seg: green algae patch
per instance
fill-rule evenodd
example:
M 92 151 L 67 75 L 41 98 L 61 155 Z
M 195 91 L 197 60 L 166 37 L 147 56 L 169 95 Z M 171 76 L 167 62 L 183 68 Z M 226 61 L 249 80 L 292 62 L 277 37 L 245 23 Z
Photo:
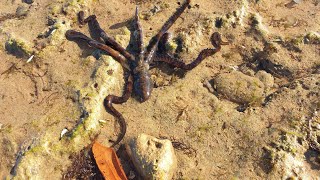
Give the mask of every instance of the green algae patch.
M 71 28 L 71 21 L 66 19 L 57 19 L 57 22 L 54 24 L 53 29 L 54 27 L 54 31 L 50 36 L 50 45 L 58 46 L 59 45 L 62 43 L 62 40 L 65 40 L 65 34 L 67 30 Z
M 178 46 L 178 44 L 177 43 L 173 41 L 170 41 L 166 43 L 165 46 L 166 50 L 171 53 L 174 53 L 176 50 Z
M 67 0 L 64 4 L 62 10 L 64 12 L 67 14 L 75 14 L 81 10 L 83 10 L 83 8 L 88 7 L 92 4 L 93 1 L 91 0 Z
M 49 14 L 56 16 L 57 15 L 61 13 L 62 11 L 62 4 L 58 3 L 53 3 L 49 5 Z

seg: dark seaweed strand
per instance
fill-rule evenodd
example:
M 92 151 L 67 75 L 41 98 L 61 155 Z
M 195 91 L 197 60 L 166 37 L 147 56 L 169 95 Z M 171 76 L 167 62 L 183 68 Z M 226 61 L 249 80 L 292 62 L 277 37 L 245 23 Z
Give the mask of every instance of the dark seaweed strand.
M 111 47 L 117 51 L 118 51 L 126 58 L 131 61 L 135 61 L 135 57 L 131 54 L 118 43 L 111 37 L 107 35 L 105 31 L 101 28 L 98 21 L 97 20 L 95 15 L 92 15 L 84 19 L 84 12 L 82 11 L 80 11 L 78 17 L 79 15 L 79 22 L 82 24 L 88 23 L 91 28 L 97 33 L 98 33 L 101 38 L 103 39 L 106 44 L 111 46 Z
M 129 66 L 127 64 L 126 58 L 125 58 L 117 51 L 106 45 L 96 41 L 88 37 L 82 33 L 77 31 L 72 30 L 68 30 L 66 33 L 66 37 L 69 39 L 73 39 L 76 40 L 80 39 L 85 41 L 91 46 L 107 52 L 110 56 L 119 62 L 122 66 L 128 70 L 130 70 Z
M 117 104 L 121 104 L 127 101 L 131 95 L 133 86 L 133 78 L 131 73 L 130 72 L 126 74 L 128 74 L 127 83 L 125 88 L 124 93 L 121 97 L 112 95 L 108 95 L 104 100 L 104 106 L 106 110 L 111 112 L 114 117 L 116 117 L 119 123 L 120 127 L 120 133 L 117 139 L 112 145 L 111 147 L 113 147 L 120 143 L 120 142 L 124 137 L 126 133 L 127 126 L 124 118 L 120 112 L 119 112 L 114 108 L 112 104 L 114 103 Z
M 222 45 L 227 44 L 224 42 L 222 42 L 220 34 L 216 32 L 217 33 L 213 33 L 211 37 L 211 42 L 215 48 L 213 49 L 205 49 L 200 52 L 197 58 L 190 63 L 189 64 L 185 64 L 182 60 L 177 59 L 166 53 L 167 54 L 157 54 L 155 58 L 154 57 L 154 61 L 160 61 L 165 62 L 175 67 L 180 68 L 186 70 L 190 70 L 194 68 L 198 65 L 206 58 L 213 55 L 219 51 L 220 51 Z
M 137 40 L 139 56 L 139 61 L 143 61 L 144 57 L 144 52 L 145 52 L 144 48 L 143 37 L 143 32 L 141 24 L 139 18 L 139 8 L 137 5 L 136 10 L 135 16 L 136 24 L 136 29 L 138 33 L 137 34 Z
M 160 39 L 163 35 L 163 34 L 167 32 L 168 30 L 181 15 L 188 6 L 190 4 L 191 0 L 186 0 L 182 5 L 181 7 L 177 9 L 175 13 L 168 19 L 157 34 L 151 39 L 147 48 L 145 61 L 149 63 L 150 63 L 153 58 L 152 58 L 156 50 Z

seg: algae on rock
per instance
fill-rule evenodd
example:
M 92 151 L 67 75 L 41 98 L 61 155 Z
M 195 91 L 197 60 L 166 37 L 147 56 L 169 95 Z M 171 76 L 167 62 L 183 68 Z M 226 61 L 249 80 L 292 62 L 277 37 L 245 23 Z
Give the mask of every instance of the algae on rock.
M 5 49 L 10 53 L 18 57 L 26 57 L 30 56 L 33 52 L 32 47 L 32 45 L 22 39 L 14 38 L 10 38 L 5 44 Z
M 93 79 L 88 85 L 88 86 L 80 90 L 80 103 L 82 107 L 89 114 L 81 119 L 80 120 L 74 129 L 66 135 L 60 140 L 56 133 L 47 129 L 46 133 L 40 137 L 36 144 L 35 144 L 23 154 L 16 167 L 16 176 L 12 179 L 23 179 L 34 178 L 38 179 L 61 178 L 61 171 L 65 171 L 69 163 L 69 156 L 71 153 L 78 152 L 84 147 L 91 143 L 91 137 L 96 135 L 99 131 L 99 120 L 101 115 L 101 111 L 104 111 L 103 106 L 103 100 L 114 87 L 116 83 L 121 82 L 122 69 L 121 65 L 110 57 L 106 55 L 101 61 L 95 72 Z M 105 72 L 111 69 L 115 72 L 111 75 Z M 47 166 L 49 159 L 52 166 Z M 98 84 L 97 89 L 94 84 Z M 46 171 L 41 170 L 46 168 Z M 90 97 L 87 96 L 91 93 Z

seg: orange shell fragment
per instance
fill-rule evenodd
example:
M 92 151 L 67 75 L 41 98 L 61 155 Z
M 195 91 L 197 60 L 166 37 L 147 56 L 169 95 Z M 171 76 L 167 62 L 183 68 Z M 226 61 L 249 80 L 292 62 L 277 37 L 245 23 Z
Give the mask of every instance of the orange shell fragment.
M 104 178 L 108 180 L 127 180 L 127 178 L 125 174 L 118 158 L 114 150 L 114 149 L 106 147 L 96 142 L 95 142 L 92 147 L 92 151 L 97 165 Z

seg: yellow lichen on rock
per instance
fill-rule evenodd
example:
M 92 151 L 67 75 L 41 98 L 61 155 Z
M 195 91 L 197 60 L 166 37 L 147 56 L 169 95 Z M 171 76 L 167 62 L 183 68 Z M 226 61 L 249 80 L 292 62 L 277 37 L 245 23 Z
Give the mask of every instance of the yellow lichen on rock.
M 64 12 L 68 14 L 75 14 L 81 10 L 83 10 L 84 7 L 90 7 L 92 3 L 92 0 L 67 0 L 64 4 L 62 9 L 63 11 Z

